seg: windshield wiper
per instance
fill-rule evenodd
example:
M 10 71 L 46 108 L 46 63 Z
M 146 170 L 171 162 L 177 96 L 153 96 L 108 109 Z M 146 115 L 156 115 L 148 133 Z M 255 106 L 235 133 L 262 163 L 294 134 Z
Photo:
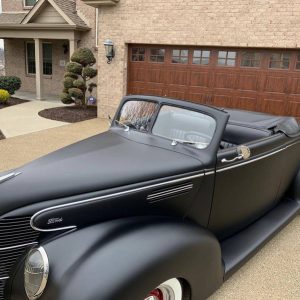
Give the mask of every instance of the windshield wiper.
M 196 145 L 199 147 L 200 146 L 204 148 L 208 145 L 208 143 L 200 142 L 191 141 L 178 139 L 173 139 L 171 144 L 172 146 L 176 146 L 179 142 L 181 144 Z
M 120 125 L 124 128 L 124 131 L 128 132 L 130 129 L 131 128 L 127 125 L 117 120 L 115 120 L 116 123 Z

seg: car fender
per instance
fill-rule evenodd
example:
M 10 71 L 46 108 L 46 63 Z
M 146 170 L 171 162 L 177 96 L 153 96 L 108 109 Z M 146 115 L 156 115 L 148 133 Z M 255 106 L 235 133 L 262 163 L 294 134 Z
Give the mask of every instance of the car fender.
M 129 300 L 143 300 L 151 290 L 168 279 L 175 278 L 183 279 L 188 285 L 193 300 L 205 299 L 222 284 L 224 272 L 222 263 L 220 246 L 216 238 L 208 231 L 192 223 L 168 218 L 153 217 L 140 218 L 120 219 L 88 227 L 60 237 L 42 245 L 47 253 L 50 264 L 49 280 L 45 291 L 40 300 L 47 300 L 114 300 L 118 299 Z

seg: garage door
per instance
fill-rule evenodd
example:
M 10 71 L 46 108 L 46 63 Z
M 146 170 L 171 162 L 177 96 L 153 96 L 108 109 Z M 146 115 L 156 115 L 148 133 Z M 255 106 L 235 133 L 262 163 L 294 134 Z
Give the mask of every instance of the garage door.
M 300 118 L 300 50 L 268 50 L 190 47 L 129 45 L 128 94 L 139 94 L 163 96 L 223 107 L 236 108 L 259 111 L 282 115 L 292 115 Z

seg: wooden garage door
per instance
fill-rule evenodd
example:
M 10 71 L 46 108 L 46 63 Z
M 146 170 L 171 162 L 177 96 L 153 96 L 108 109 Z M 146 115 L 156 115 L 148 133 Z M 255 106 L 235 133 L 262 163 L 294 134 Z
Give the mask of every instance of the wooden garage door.
M 192 47 L 129 45 L 128 94 L 139 94 L 163 96 L 223 107 L 245 109 L 265 112 L 282 115 L 293 115 L 300 119 L 300 50 L 263 50 Z

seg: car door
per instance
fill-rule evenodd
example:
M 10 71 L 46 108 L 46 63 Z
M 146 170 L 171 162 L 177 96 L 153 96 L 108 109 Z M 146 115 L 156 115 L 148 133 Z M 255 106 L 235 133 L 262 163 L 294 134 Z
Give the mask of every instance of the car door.
M 221 240 L 235 233 L 251 223 L 261 216 L 279 201 L 279 193 L 283 167 L 284 167 L 283 146 L 287 139 L 283 134 L 276 134 L 276 135 L 263 138 L 250 143 L 246 143 L 244 149 L 249 151 L 250 157 L 244 160 L 238 151 L 240 150 L 239 146 L 234 147 L 220 151 L 217 156 L 217 160 L 214 195 L 211 214 L 209 222 L 209 227 Z

